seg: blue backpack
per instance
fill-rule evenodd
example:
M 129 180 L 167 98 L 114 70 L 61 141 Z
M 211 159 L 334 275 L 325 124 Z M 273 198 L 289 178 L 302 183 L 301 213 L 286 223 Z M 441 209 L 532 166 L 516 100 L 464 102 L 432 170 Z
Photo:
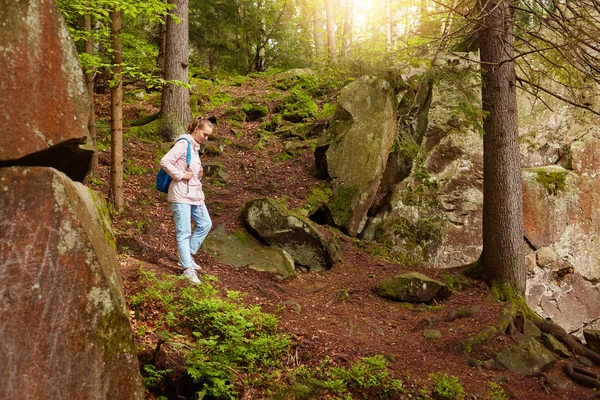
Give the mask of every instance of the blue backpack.
M 165 171 L 161 168 L 158 173 L 156 177 L 156 181 L 155 185 L 157 190 L 164 193 L 168 193 L 169 186 L 172 180 L 171 176 Z M 190 141 L 184 138 L 178 140 L 185 140 L 188 144 L 186 159 L 187 165 L 188 170 L 191 162 L 191 145 Z

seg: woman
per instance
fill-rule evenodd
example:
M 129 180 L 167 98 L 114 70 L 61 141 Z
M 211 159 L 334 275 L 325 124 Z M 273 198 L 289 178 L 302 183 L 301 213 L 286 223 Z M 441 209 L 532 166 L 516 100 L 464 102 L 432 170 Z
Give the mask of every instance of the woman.
M 203 172 L 199 155 L 200 143 L 208 138 L 213 130 L 213 125 L 209 120 L 203 117 L 196 117 L 187 127 L 187 133 L 177 138 L 173 147 L 161 160 L 160 165 L 173 178 L 168 191 L 168 200 L 171 204 L 171 208 L 175 226 L 179 258 L 179 263 L 183 268 L 183 274 L 191 283 L 201 283 L 196 273 L 200 268 L 193 258 L 213 225 L 206 207 L 204 194 L 202 188 L 201 179 Z M 188 144 L 190 142 L 191 152 L 191 158 L 189 166 L 187 162 Z M 192 234 L 191 225 L 191 219 L 195 221 L 196 227 Z

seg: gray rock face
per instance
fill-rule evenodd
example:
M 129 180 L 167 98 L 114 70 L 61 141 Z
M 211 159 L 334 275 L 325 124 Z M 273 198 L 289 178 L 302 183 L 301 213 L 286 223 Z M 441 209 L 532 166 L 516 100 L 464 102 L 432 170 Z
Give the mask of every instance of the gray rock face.
M 74 180 L 82 181 L 87 173 L 94 150 L 91 143 L 87 126 L 90 107 L 86 89 L 74 45 L 55 2 L 50 0 L 32 0 L 33 1 L 3 3 L 0 9 L 0 42 L 2 46 L 0 53 L 0 69 L 2 76 L 0 101 L 0 167 L 13 165 L 32 166 L 51 166 L 64 172 Z
M 329 203 L 328 208 L 335 224 L 348 232 L 349 236 L 355 236 L 362 231 L 367 217 L 367 213 L 377 192 L 392 146 L 395 135 L 395 100 L 392 88 L 387 82 L 374 77 L 364 76 L 351 83 L 342 90 L 334 117 L 327 134 L 329 141 L 316 150 L 316 154 L 324 154 L 325 161 L 318 162 L 332 180 L 333 195 Z
M 51 168 L 13 168 L 0 168 L 0 283 L 0 344 L 0 363 L 3 367 L 0 392 L 4 398 L 67 399 L 142 399 L 141 383 L 137 358 L 122 290 L 113 238 L 104 201 L 81 184 L 72 182 L 66 175 Z
M 337 258 L 335 249 L 319 231 L 305 218 L 291 213 L 273 199 L 262 198 L 249 201 L 245 206 L 242 215 L 245 223 L 250 232 L 271 246 L 282 249 L 291 255 L 295 262 L 312 270 L 316 271 L 329 269 Z
M 444 283 L 430 278 L 422 274 L 416 272 L 412 272 L 391 278 L 384 279 L 377 283 L 374 288 L 374 292 L 380 296 L 395 301 L 402 302 L 429 303 L 434 300 L 442 300 L 450 297 L 450 290 Z
M 286 278 L 295 275 L 294 264 L 294 260 L 286 251 L 279 249 L 266 246 L 253 237 L 246 233 L 243 229 L 239 229 L 231 234 L 226 233 L 224 224 L 211 231 L 202 245 L 202 249 L 219 261 L 239 268 L 251 268 L 257 270 L 271 272 Z
M 483 187 L 481 141 L 476 133 L 449 134 L 432 148 L 424 162 L 429 174 L 428 182 L 419 181 L 412 176 L 395 186 L 390 199 L 389 207 L 370 219 L 362 235 L 366 238 L 390 244 L 390 253 L 401 262 L 437 268 L 445 268 L 465 265 L 476 261 L 481 252 Z

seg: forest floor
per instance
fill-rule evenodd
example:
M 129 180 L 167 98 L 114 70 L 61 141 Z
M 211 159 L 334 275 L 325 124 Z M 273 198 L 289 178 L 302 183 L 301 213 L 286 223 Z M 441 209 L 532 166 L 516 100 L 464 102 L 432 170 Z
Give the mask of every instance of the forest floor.
M 390 372 L 413 392 L 405 398 L 429 398 L 422 389 L 434 384 L 430 374 L 438 372 L 457 377 L 465 389 L 468 399 L 490 399 L 489 382 L 499 383 L 509 399 L 585 399 L 595 395 L 594 390 L 576 385 L 562 373 L 564 361 L 559 359 L 548 371 L 536 376 L 524 376 L 496 368 L 473 368 L 459 350 L 459 341 L 471 337 L 489 325 L 498 326 L 502 304 L 492 301 L 490 290 L 481 282 L 464 278 L 458 280 L 450 298 L 434 306 L 400 304 L 380 298 L 372 293 L 372 287 L 377 280 L 416 270 L 435 279 L 445 271 L 398 265 L 369 254 L 369 244 L 336 232 L 342 246 L 342 261 L 326 272 L 298 272 L 294 278 L 285 280 L 264 272 L 222 264 L 201 250 L 195 260 L 203 267 L 199 277 L 209 274 L 219 278 L 214 285 L 223 290 L 236 290 L 247 294 L 244 300 L 280 317 L 279 329 L 292 335 L 295 341 L 296 361 L 301 360 L 308 366 L 321 363 L 344 366 L 364 356 L 384 355 L 390 362 Z M 223 107 L 206 112 L 219 118 L 211 143 L 224 148 L 219 156 L 202 155 L 203 162 L 221 162 L 227 175 L 226 184 L 214 184 L 207 178 L 204 183 L 207 205 L 213 221 L 213 229 L 223 224 L 228 232 L 242 226 L 240 212 L 248 200 L 261 197 L 284 199 L 289 208 L 302 206 L 310 189 L 321 182 L 312 175 L 315 164 L 310 142 L 296 142 L 298 150 L 294 157 L 280 157 L 284 152 L 283 141 L 274 136 L 265 141 L 263 148 L 257 148 L 259 122 L 244 122 L 241 131 L 234 135 L 229 124 L 221 118 Z M 158 166 L 156 162 L 158 144 L 126 136 L 124 148 L 126 176 L 124 191 L 126 206 L 123 212 L 112 217 L 125 293 L 128 300 L 139 288 L 140 270 L 152 271 L 158 274 L 179 274 L 174 229 L 166 196 L 156 191 L 153 185 Z M 251 84 L 223 88 L 235 99 L 264 101 L 269 89 L 260 79 Z M 100 167 L 89 186 L 107 195 L 109 175 L 110 148 L 99 153 Z M 146 116 L 159 110 L 149 102 L 135 99 L 125 104 L 125 120 L 137 119 L 142 109 Z M 507 335 L 500 335 L 495 341 L 479 351 L 477 358 L 484 361 L 493 358 L 496 351 L 508 348 L 515 341 Z M 477 311 L 473 316 L 448 322 L 441 321 L 451 310 L 467 306 Z M 434 327 L 442 333 L 441 339 L 428 340 L 423 337 L 422 320 L 438 321 Z M 108 97 L 100 97 L 96 106 L 99 119 L 108 120 Z M 261 398 L 260 394 L 244 393 L 244 398 Z

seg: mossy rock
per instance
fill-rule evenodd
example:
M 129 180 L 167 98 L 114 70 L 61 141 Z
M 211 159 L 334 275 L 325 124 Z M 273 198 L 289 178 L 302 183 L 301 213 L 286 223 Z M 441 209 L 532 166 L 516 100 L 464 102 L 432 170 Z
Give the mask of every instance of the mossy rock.
M 242 216 L 247 229 L 254 235 L 270 245 L 287 251 L 294 259 L 296 263 L 314 271 L 327 270 L 337 261 L 337 250 L 317 228 L 306 218 L 285 208 L 274 199 L 263 198 L 249 201 L 245 206 L 242 212 Z
M 128 130 L 127 135 L 136 137 L 140 139 L 148 140 L 154 142 L 158 140 L 158 137 L 160 125 L 160 119 L 155 119 L 155 120 L 145 125 L 132 127 Z
M 256 121 L 262 118 L 268 114 L 268 107 L 253 103 L 245 105 L 241 107 L 241 111 L 245 114 L 248 121 Z
M 422 274 L 415 272 L 409 273 L 390 278 L 382 279 L 373 289 L 376 294 L 384 298 L 399 302 L 424 303 L 430 303 L 435 300 L 437 301 L 447 299 L 450 295 L 450 291 L 445 283 L 432 279 Z
M 214 145 L 210 144 L 205 144 L 207 145 L 204 145 L 202 150 L 201 153 L 210 156 L 218 156 L 222 155 L 223 151 L 218 147 Z
M 534 338 L 530 337 L 523 337 L 515 344 L 505 351 L 498 353 L 497 358 L 500 363 L 508 370 L 526 375 L 534 375 L 539 373 L 556 360 L 556 355 L 546 348 Z
M 226 233 L 224 225 L 220 225 L 215 230 L 211 231 L 202 245 L 202 249 L 214 258 L 224 263 L 240 268 L 249 268 L 274 273 L 283 277 L 292 277 L 295 273 L 294 266 L 294 262 L 290 255 L 282 250 L 265 246 L 242 229 L 238 229 L 231 234 Z

